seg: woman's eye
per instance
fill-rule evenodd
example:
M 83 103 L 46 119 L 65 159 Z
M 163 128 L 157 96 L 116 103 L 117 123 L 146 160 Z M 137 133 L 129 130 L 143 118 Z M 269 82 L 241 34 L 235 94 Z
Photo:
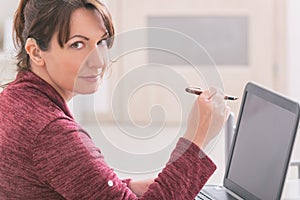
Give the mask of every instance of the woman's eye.
M 71 47 L 76 49 L 80 49 L 83 48 L 84 44 L 81 42 L 76 42 L 72 44 Z

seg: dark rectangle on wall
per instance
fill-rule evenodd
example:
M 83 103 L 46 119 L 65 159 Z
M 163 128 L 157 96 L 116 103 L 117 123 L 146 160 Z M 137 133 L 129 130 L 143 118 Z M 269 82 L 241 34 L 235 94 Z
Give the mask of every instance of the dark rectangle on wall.
M 148 37 L 148 46 L 158 48 L 161 50 L 152 50 L 148 52 L 148 56 L 149 62 L 171 65 L 185 65 L 188 63 L 192 63 L 196 65 L 213 65 L 214 63 L 217 65 L 248 65 L 248 53 L 249 49 L 248 40 L 248 16 L 148 16 L 148 27 L 156 27 L 163 28 L 160 34 L 149 32 Z

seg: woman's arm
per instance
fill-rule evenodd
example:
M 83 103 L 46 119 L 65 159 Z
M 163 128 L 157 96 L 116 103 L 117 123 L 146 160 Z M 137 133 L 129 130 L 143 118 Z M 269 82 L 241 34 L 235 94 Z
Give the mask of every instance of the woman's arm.
M 120 199 L 133 200 L 140 199 L 144 200 L 167 199 L 193 199 L 215 170 L 217 168 L 210 159 L 200 150 L 198 146 L 183 138 L 180 138 L 166 166 L 152 184 L 132 185 L 128 185 L 123 181 L 119 179 L 112 168 L 107 165 L 99 149 L 93 143 L 87 134 L 80 130 L 76 130 L 73 122 L 63 119 L 61 119 L 50 124 L 36 139 L 36 143 L 33 157 L 36 168 L 36 175 L 43 184 L 42 188 L 49 186 L 49 190 L 66 199 Z M 139 198 L 137 195 L 144 193 Z
M 134 184 L 128 185 L 120 180 L 114 172 L 106 163 L 100 151 L 94 144 L 89 136 L 82 130 L 78 129 L 77 125 L 71 120 L 60 118 L 48 125 L 36 139 L 33 160 L 36 170 L 36 175 L 44 186 L 49 186 L 49 188 L 58 193 L 66 199 L 96 199 L 101 197 L 101 199 L 125 199 L 129 200 L 138 199 L 193 199 L 215 170 L 217 166 L 198 148 L 204 144 L 199 140 L 207 139 L 207 125 L 200 120 L 209 119 L 208 123 L 210 123 L 211 117 L 210 100 L 198 99 L 196 103 L 199 107 L 193 111 L 192 115 L 199 112 L 199 108 L 202 109 L 200 115 L 208 115 L 197 118 L 190 118 L 190 122 L 194 125 L 197 131 L 193 132 L 193 128 L 189 127 L 190 133 L 193 133 L 191 138 L 180 138 L 166 166 L 152 184 Z M 197 144 L 193 143 L 194 132 L 196 134 Z M 198 125 L 203 125 L 204 131 Z M 213 129 L 212 134 L 217 130 Z M 200 98 L 206 98 L 201 95 Z M 137 197 L 140 194 L 144 195 Z

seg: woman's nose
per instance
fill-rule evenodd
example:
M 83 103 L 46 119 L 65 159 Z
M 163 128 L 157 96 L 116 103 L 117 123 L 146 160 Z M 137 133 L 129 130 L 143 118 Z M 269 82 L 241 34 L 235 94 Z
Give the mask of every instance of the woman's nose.
M 107 63 L 106 59 L 104 55 L 101 54 L 103 54 L 99 48 L 97 47 L 93 49 L 88 56 L 87 61 L 87 63 L 89 67 L 100 68 L 105 68 Z

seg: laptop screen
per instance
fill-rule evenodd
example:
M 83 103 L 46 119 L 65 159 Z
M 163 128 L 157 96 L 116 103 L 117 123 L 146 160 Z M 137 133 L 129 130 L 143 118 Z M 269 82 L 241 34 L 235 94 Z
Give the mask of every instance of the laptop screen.
M 234 147 L 230 158 L 225 180 L 225 186 L 228 185 L 239 193 L 247 193 L 250 198 L 265 199 L 279 199 L 278 195 L 281 194 L 282 189 L 290 156 L 297 127 L 296 126 L 298 119 L 298 109 L 294 109 L 292 104 L 288 100 L 284 98 L 263 90 L 258 92 L 252 91 L 251 87 L 245 91 L 239 118 L 236 130 L 236 136 L 233 141 Z

